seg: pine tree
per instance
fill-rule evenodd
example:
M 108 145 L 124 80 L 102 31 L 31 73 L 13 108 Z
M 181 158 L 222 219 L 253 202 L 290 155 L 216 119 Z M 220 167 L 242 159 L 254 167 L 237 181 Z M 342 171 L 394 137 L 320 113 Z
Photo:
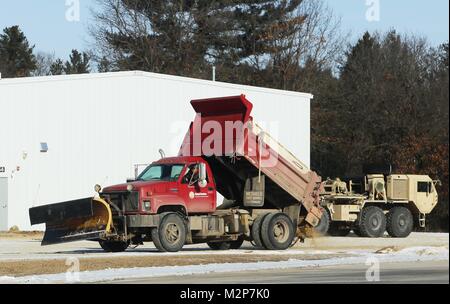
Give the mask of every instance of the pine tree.
M 60 59 L 58 59 L 54 61 L 50 67 L 50 74 L 53 75 L 60 75 L 64 74 L 64 64 L 62 60 Z
M 36 59 L 33 53 L 34 46 L 31 47 L 24 33 L 20 30 L 19 26 L 6 27 L 0 37 L 0 72 L 2 73 L 2 77 L 25 77 L 30 76 L 31 72 L 37 68 L 37 64 Z
M 78 74 L 89 73 L 90 71 L 90 56 L 86 53 L 85 52 L 81 53 L 78 51 L 74 49 L 69 57 L 69 61 L 66 61 L 65 65 L 64 66 L 64 72 L 67 74 Z

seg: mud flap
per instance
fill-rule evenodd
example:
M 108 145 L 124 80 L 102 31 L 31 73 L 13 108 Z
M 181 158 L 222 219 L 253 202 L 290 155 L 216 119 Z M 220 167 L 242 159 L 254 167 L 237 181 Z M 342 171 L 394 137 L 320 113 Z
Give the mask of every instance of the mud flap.
M 305 219 L 307 223 L 309 223 L 312 227 L 316 227 L 320 222 L 321 217 L 322 219 L 322 214 L 323 212 L 317 207 L 313 206 L 310 210 Z
M 46 230 L 41 245 L 47 245 L 84 240 L 90 240 L 100 238 L 111 231 L 112 221 L 112 214 L 109 204 L 100 198 L 87 198 L 82 199 L 32 208 L 29 211 L 30 220 L 32 225 L 41 224 L 46 223 Z

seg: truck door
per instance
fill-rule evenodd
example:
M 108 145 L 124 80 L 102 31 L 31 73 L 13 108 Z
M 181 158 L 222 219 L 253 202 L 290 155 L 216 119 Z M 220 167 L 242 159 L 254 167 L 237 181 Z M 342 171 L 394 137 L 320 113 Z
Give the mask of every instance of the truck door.
M 198 213 L 211 213 L 215 211 L 216 207 L 216 192 L 214 184 L 208 170 L 207 171 L 207 183 L 206 187 L 200 187 L 198 182 L 199 180 L 199 164 L 189 164 L 182 178 L 181 183 L 180 189 L 183 196 L 186 200 L 186 204 L 189 214 Z
M 416 199 L 416 203 L 420 206 L 420 210 L 425 213 L 427 212 L 425 211 L 431 211 L 434 206 L 434 200 L 435 196 L 432 195 L 432 191 L 434 190 L 433 186 L 432 181 L 425 181 L 427 180 L 420 181 L 420 179 L 417 183 Z
M 7 231 L 8 229 L 8 179 L 3 177 L 0 177 L 0 231 Z

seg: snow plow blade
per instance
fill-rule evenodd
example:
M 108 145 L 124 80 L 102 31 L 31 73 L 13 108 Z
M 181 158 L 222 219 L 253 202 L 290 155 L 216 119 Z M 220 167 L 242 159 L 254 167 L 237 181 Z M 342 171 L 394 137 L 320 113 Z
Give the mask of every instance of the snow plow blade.
M 100 198 L 87 198 L 83 199 L 48 205 L 36 207 L 29 209 L 30 220 L 32 225 L 41 224 L 46 223 L 46 230 L 41 244 L 42 246 L 76 241 L 98 239 L 110 232 L 112 224 L 112 214 L 109 204 Z

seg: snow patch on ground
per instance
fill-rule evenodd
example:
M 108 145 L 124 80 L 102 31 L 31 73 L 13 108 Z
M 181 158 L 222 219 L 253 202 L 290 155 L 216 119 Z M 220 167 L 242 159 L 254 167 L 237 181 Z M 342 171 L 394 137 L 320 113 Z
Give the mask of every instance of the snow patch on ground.
M 287 261 L 275 262 L 235 263 L 180 266 L 171 266 L 139 268 L 108 269 L 97 271 L 89 271 L 78 273 L 43 275 L 30 276 L 14 278 L 15 277 L 0 277 L 0 283 L 31 284 L 62 283 L 82 283 L 105 282 L 123 279 L 131 279 L 168 276 L 177 276 L 197 274 L 204 274 L 213 272 L 219 273 L 279 269 L 333 266 L 343 265 L 362 264 L 366 263 L 370 260 L 377 259 L 381 263 L 425 261 L 440 261 L 449 259 L 449 249 L 446 247 L 412 247 L 401 250 L 384 253 L 376 253 L 368 251 L 358 251 L 353 253 L 357 256 L 350 257 L 332 258 L 320 260 L 308 260 L 292 259 Z

